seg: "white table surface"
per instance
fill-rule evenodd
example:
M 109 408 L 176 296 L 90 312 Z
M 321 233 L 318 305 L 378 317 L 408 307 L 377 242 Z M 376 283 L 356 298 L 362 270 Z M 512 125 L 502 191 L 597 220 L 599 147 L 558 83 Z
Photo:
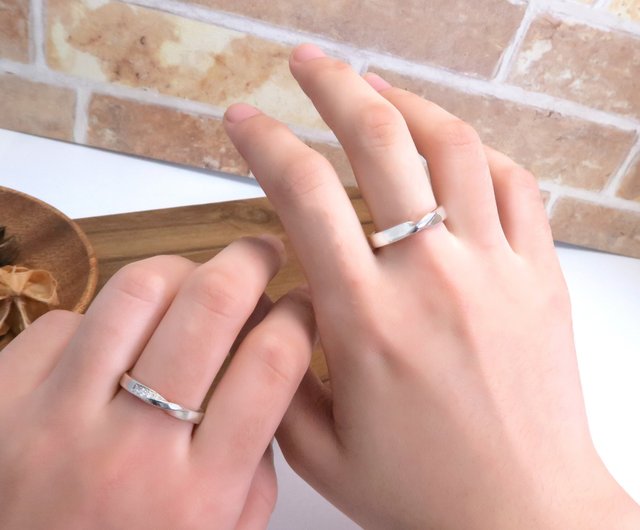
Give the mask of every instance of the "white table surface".
M 636 500 L 640 499 L 640 260 L 580 249 L 557 247 L 572 298 L 578 357 L 590 424 L 596 446 L 612 473 Z M 74 218 L 265 196 L 258 185 L 248 179 L 223 177 L 212 173 L 102 151 L 25 135 L 0 129 L 0 185 L 20 190 L 44 200 Z M 280 453 L 276 449 L 276 465 L 280 485 L 279 500 L 270 525 L 271 530 L 345 530 L 358 528 L 313 491 L 288 468 Z

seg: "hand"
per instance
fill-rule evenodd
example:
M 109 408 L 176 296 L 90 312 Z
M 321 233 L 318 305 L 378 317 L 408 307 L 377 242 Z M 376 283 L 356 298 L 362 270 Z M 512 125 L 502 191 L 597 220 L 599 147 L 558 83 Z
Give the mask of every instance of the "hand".
M 305 378 L 278 432 L 278 440 L 290 465 L 329 500 L 366 528 L 514 529 L 639 527 L 637 507 L 610 477 L 593 448 L 586 420 L 573 343 L 569 297 L 554 250 L 546 215 L 534 177 L 505 156 L 483 146 L 474 129 L 437 106 L 373 76 L 362 79 L 348 65 L 324 56 L 317 48 L 307 45 L 295 49 L 290 62 L 292 73 L 344 147 L 378 231 L 420 217 L 442 204 L 448 213 L 447 221 L 373 253 L 334 170 L 326 160 L 294 137 L 287 128 L 248 105 L 231 106 L 225 117 L 226 129 L 279 213 L 306 274 L 331 378 L 331 392 L 309 373 Z M 428 161 L 430 182 L 418 154 Z
M 102 290 L 84 317 L 68 312 L 55 311 L 43 316 L 0 353 L 0 528 L 21 530 L 110 528 L 161 529 L 265 529 L 275 503 L 276 483 L 269 443 L 309 362 L 315 330 L 310 302 L 304 292 L 294 292 L 272 306 L 262 291 L 281 266 L 283 244 L 271 237 L 243 239 L 234 243 L 201 267 L 181 257 L 156 257 L 124 267 Z M 203 421 L 197 428 L 141 401 L 117 385 L 125 371 L 169 400 L 197 410 L 236 339 L 240 346 L 209 402 Z

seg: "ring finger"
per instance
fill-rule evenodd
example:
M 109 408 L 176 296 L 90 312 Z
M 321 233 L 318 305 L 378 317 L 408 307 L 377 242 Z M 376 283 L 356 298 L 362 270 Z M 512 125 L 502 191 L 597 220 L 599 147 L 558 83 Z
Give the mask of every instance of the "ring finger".
M 214 258 L 200 267 L 186 280 L 131 371 L 131 377 L 158 392 L 168 400 L 190 409 L 198 409 L 238 335 L 256 307 L 268 283 L 278 271 L 284 258 L 282 243 L 274 237 L 264 236 L 259 238 L 244 238 L 233 243 Z M 139 411 L 157 420 L 158 412 L 124 391 L 118 393 L 114 401 L 128 407 L 137 406 Z M 176 421 L 167 415 L 161 414 L 169 421 Z

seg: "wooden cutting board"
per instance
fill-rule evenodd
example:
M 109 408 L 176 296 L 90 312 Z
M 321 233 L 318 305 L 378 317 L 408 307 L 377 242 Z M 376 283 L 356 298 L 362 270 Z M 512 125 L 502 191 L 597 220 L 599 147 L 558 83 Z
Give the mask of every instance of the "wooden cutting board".
M 281 237 L 285 243 L 289 259 L 287 264 L 269 285 L 267 292 L 274 301 L 291 289 L 305 281 L 302 271 L 275 212 L 267 199 L 254 199 L 239 201 L 173 208 L 80 219 L 76 221 L 87 235 L 93 245 L 99 264 L 98 292 L 116 271 L 128 263 L 159 254 L 178 254 L 197 262 L 207 261 L 232 241 L 240 237 L 268 233 Z M 373 230 L 370 215 L 357 189 L 348 189 L 348 194 L 367 234 Z M 311 365 L 324 381 L 328 377 L 326 365 L 321 351 L 315 351 Z

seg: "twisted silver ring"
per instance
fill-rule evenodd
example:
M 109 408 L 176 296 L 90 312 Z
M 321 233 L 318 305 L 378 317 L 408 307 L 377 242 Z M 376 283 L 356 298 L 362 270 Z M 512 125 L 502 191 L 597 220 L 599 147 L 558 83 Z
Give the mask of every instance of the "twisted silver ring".
M 129 393 L 146 403 L 150 405 L 158 408 L 175 418 L 195 424 L 199 424 L 202 420 L 204 416 L 204 411 L 200 410 L 197 411 L 185 408 L 175 403 L 170 402 L 161 395 L 149 387 L 133 378 L 126 372 L 120 380 L 120 386 Z
M 446 219 L 446 212 L 442 206 L 438 206 L 436 209 L 428 213 L 422 218 L 415 223 L 410 221 L 399 224 L 385 230 L 379 232 L 375 232 L 369 235 L 368 239 L 370 244 L 374 249 L 386 246 L 401 240 L 428 228 L 437 225 Z

